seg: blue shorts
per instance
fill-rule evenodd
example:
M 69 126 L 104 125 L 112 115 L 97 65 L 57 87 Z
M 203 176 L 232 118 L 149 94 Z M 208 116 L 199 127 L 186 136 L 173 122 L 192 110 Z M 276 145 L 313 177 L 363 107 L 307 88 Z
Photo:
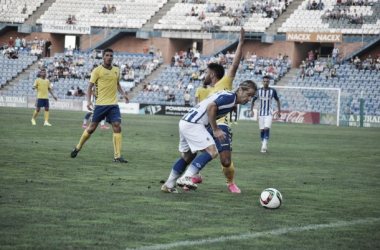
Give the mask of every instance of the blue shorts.
M 36 106 L 37 108 L 46 107 L 44 108 L 49 108 L 49 99 L 36 99 L 35 107 Z
M 121 123 L 121 115 L 120 110 L 118 105 L 95 105 L 95 108 L 94 108 L 92 117 L 91 122 L 95 122 L 99 123 L 100 122 L 104 119 L 106 118 L 106 121 L 109 123 L 117 122 Z
M 208 132 L 212 135 L 216 145 L 218 152 L 225 151 L 225 150 L 232 151 L 232 136 L 233 134 L 229 126 L 225 125 L 218 125 L 219 128 L 225 132 L 226 136 L 227 137 L 223 140 L 225 141 L 219 141 L 215 136 L 214 138 L 213 132 L 211 126 L 209 129 L 208 127 Z

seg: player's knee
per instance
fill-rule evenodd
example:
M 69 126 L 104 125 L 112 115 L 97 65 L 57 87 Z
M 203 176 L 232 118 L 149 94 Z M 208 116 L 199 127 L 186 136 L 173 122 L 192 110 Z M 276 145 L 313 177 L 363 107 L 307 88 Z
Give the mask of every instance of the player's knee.
M 231 164 L 231 159 L 230 159 L 224 158 L 226 159 L 221 159 L 221 165 L 224 167 L 228 168 Z
M 218 156 L 218 151 L 215 149 L 213 149 L 207 152 L 210 154 L 212 158 L 214 158 Z

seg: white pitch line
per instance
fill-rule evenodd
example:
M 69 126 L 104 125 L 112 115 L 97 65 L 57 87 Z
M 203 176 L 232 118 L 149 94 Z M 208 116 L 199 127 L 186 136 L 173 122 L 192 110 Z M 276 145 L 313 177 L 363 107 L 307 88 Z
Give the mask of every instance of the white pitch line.
M 181 241 L 168 244 L 161 244 L 150 246 L 146 246 L 135 248 L 127 248 L 124 250 L 155 250 L 168 249 L 176 247 L 188 247 L 198 245 L 202 245 L 206 244 L 217 243 L 234 240 L 241 240 L 252 239 L 264 236 L 276 235 L 280 235 L 288 233 L 301 232 L 305 231 L 322 229 L 327 228 L 344 227 L 346 226 L 363 224 L 375 222 L 379 222 L 380 218 L 368 218 L 366 219 L 357 220 L 351 221 L 342 221 L 334 223 L 326 224 L 321 224 L 311 225 L 300 227 L 290 227 L 261 232 L 253 233 L 238 235 L 225 236 L 214 238 L 209 238 L 201 240 L 187 241 Z

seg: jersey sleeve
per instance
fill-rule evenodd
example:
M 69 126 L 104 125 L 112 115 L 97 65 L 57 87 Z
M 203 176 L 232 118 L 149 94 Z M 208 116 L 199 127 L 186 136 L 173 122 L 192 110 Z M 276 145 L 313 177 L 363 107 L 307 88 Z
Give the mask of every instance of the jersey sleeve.
M 99 72 L 98 68 L 96 68 L 92 71 L 90 81 L 92 83 L 96 83 L 99 77 Z
M 231 107 L 233 107 L 235 103 L 236 95 L 234 94 L 224 94 L 222 95 L 221 95 L 214 101 L 219 109 Z

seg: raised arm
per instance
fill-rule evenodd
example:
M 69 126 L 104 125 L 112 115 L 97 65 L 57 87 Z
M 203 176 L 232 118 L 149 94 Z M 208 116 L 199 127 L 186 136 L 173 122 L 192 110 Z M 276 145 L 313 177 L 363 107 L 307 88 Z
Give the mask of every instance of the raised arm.
M 244 28 L 241 28 L 240 33 L 239 42 L 238 46 L 236 50 L 234 59 L 229 71 L 228 72 L 228 77 L 232 78 L 235 77 L 237 71 L 241 60 L 242 54 L 242 50 L 244 42 L 245 31 Z

